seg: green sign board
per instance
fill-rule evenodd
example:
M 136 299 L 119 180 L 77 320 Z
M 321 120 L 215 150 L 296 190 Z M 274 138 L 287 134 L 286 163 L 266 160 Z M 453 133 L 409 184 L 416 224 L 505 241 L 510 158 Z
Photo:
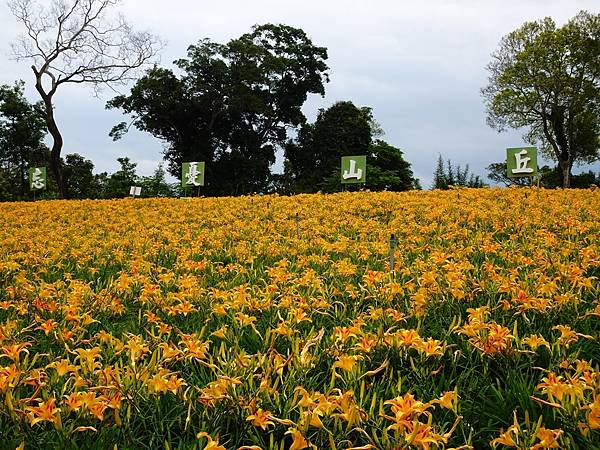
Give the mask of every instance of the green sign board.
M 343 184 L 356 183 L 366 183 L 366 156 L 342 156 L 341 171 L 341 181 Z
M 38 167 L 34 168 L 30 168 L 28 171 L 29 177 L 30 190 L 34 191 L 46 189 L 47 185 L 47 175 L 45 167 Z
M 183 163 L 182 170 L 182 187 L 195 187 L 204 186 L 205 168 L 205 162 L 190 162 L 188 163 Z
M 537 147 L 520 147 L 518 148 L 507 148 L 507 175 L 510 178 L 525 177 L 536 177 L 538 172 L 537 157 Z

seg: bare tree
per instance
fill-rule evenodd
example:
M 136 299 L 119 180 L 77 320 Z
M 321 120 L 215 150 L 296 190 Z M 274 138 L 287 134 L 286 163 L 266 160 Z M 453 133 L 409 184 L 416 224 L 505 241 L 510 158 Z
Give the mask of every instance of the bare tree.
M 35 75 L 36 88 L 44 103 L 48 129 L 53 139 L 51 154 L 51 166 L 62 198 L 67 197 L 66 181 L 63 175 L 60 156 L 63 144 L 63 139 L 54 117 L 53 98 L 59 87 L 67 83 L 88 83 L 93 85 L 96 95 L 103 86 L 114 88 L 136 78 L 140 68 L 152 61 L 162 46 L 161 40 L 147 32 L 134 32 L 122 15 L 111 13 L 111 9 L 118 4 L 120 0 L 51 0 L 50 6 L 43 6 L 35 0 L 11 0 L 8 4 L 15 18 L 25 26 L 26 34 L 19 36 L 12 46 L 15 60 L 33 60 L 32 69 Z

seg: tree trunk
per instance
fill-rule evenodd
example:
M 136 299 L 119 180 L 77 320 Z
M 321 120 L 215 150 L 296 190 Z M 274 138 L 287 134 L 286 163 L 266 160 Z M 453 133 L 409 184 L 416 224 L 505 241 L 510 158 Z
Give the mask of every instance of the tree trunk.
M 63 145 L 63 139 L 54 119 L 54 114 L 51 96 L 44 95 L 43 98 L 46 111 L 46 117 L 45 117 L 48 130 L 53 139 L 53 143 L 51 151 L 51 169 L 57 184 L 60 198 L 67 198 L 67 190 L 66 181 L 64 177 L 60 156 Z
M 48 63 L 39 71 L 32 65 L 32 69 L 36 77 L 36 89 L 40 95 L 44 103 L 45 109 L 45 119 L 48 130 L 53 139 L 53 143 L 51 151 L 51 166 L 52 172 L 56 181 L 59 193 L 59 197 L 63 199 L 67 198 L 67 190 L 66 181 L 63 174 L 60 156 L 63 145 L 63 139 L 55 121 L 52 99 L 57 87 L 56 81 L 53 75 L 47 70 Z M 52 87 L 50 91 L 46 92 L 43 86 L 42 79 L 44 72 L 48 74 L 52 80 Z
M 51 151 L 51 163 L 52 169 L 57 185 L 59 192 L 59 196 L 63 199 L 67 198 L 67 187 L 62 168 L 61 160 L 60 156 L 63 144 L 63 140 L 59 130 L 55 122 L 53 112 L 47 115 L 47 123 L 49 131 L 53 139 L 53 143 Z
M 560 161 L 560 167 L 562 172 L 563 178 L 563 188 L 570 188 L 571 170 L 571 165 L 569 161 Z
M 553 106 L 550 114 L 550 118 L 555 136 L 558 149 L 557 153 L 558 163 L 561 169 L 563 177 L 563 188 L 569 188 L 570 184 L 572 160 L 573 160 L 570 145 L 571 143 L 568 138 L 565 129 L 565 107 Z

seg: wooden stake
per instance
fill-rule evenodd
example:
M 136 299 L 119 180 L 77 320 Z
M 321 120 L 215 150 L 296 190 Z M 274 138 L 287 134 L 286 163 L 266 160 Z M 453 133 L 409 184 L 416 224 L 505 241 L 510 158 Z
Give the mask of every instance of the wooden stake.
M 390 259 L 390 269 L 392 277 L 393 278 L 395 278 L 395 266 L 394 251 L 396 244 L 395 234 L 391 234 L 390 241 L 390 251 L 389 255 Z

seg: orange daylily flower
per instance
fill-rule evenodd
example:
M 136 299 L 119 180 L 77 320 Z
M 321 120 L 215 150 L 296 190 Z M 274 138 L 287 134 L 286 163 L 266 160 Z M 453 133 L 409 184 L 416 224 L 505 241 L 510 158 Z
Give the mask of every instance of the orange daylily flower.
M 251 422 L 255 427 L 259 427 L 265 430 L 271 425 L 274 425 L 274 423 L 271 419 L 271 413 L 267 411 L 263 411 L 260 407 L 255 413 L 248 416 L 246 420 Z
M 27 417 L 29 422 L 32 426 L 38 423 L 46 421 L 52 422 L 58 429 L 61 425 L 60 414 L 61 410 L 55 406 L 56 402 L 56 398 L 51 398 L 46 401 L 39 401 L 37 407 L 26 407 L 26 411 L 28 411 Z

